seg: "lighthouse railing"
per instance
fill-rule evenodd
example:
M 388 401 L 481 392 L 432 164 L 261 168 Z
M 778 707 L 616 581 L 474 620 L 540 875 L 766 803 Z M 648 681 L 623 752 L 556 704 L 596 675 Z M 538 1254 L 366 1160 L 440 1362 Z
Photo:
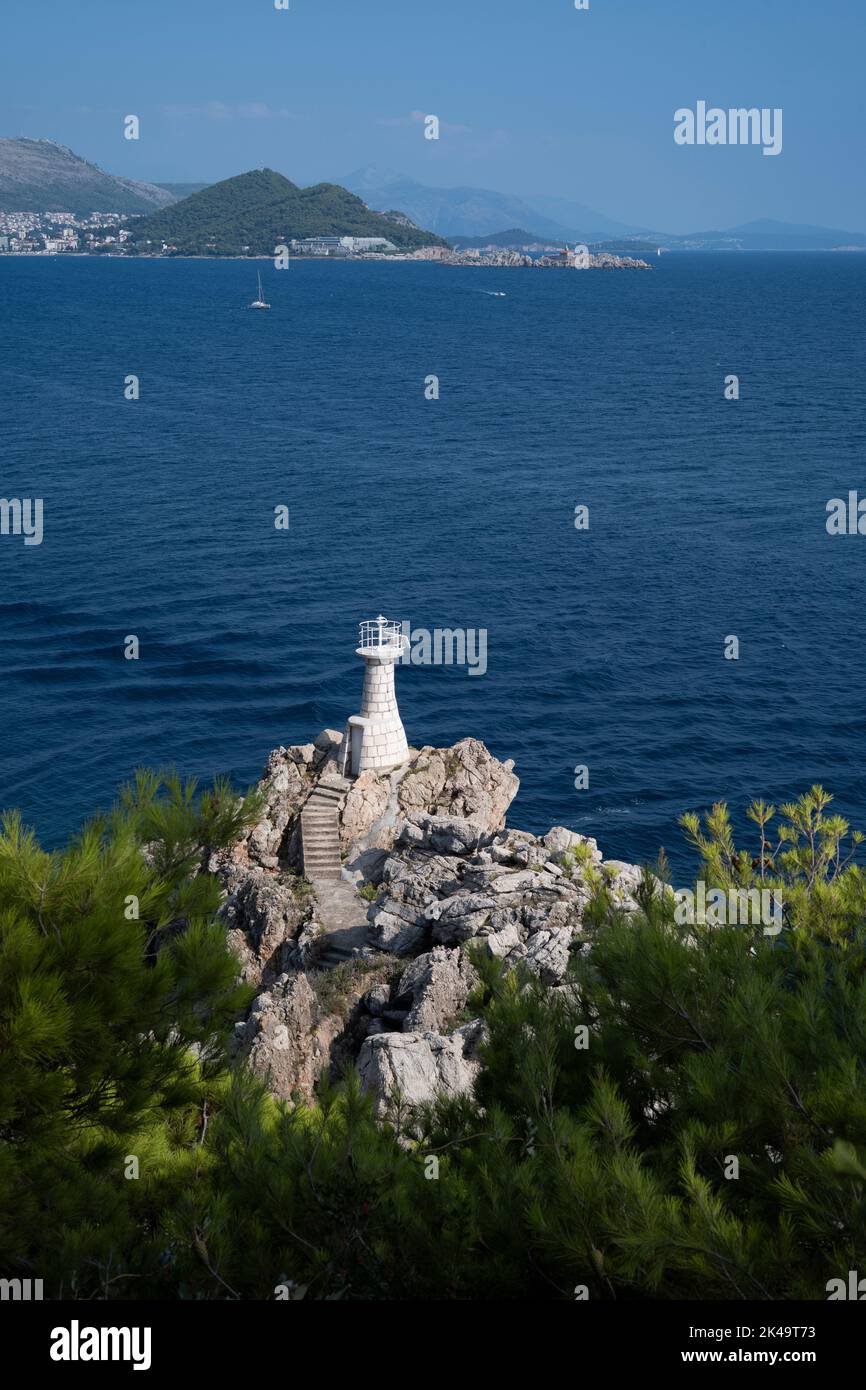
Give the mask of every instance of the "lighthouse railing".
M 408 645 L 408 639 L 399 624 L 380 620 L 368 620 L 359 624 L 359 648 L 365 650 L 382 650 L 402 652 Z

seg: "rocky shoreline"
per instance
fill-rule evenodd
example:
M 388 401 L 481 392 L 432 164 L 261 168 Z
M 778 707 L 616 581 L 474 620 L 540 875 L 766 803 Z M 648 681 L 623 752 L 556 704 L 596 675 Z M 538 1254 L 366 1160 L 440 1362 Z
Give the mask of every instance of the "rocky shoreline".
M 594 887 L 604 881 L 618 906 L 633 912 L 642 875 L 638 866 L 603 858 L 595 840 L 558 826 L 539 837 L 506 825 L 506 813 L 520 785 L 511 763 L 499 761 L 476 739 L 466 738 L 450 748 L 411 750 L 408 762 L 388 773 L 365 772 L 336 795 L 342 758 L 342 735 L 327 729 L 311 744 L 274 749 L 258 788 L 264 809 L 260 820 L 241 841 L 212 857 L 208 867 L 219 876 L 226 895 L 222 915 L 243 979 L 258 990 L 251 1009 L 235 1026 L 234 1049 L 277 1096 L 289 1101 L 311 1100 L 319 1083 L 355 1064 L 380 1116 L 422 1105 L 441 1093 L 454 1096 L 470 1092 L 480 1066 L 477 1053 L 483 1025 L 466 1007 L 477 978 L 468 950 L 480 947 L 510 965 L 521 963 L 551 990 L 565 988 L 570 952 L 586 950 L 583 921 Z M 302 810 L 323 784 L 335 795 L 342 860 L 339 882 L 309 882 L 303 875 Z
M 651 270 L 652 266 L 646 260 L 607 252 L 585 253 L 582 264 L 575 266 L 573 254 L 561 253 L 533 257 L 526 253 L 505 249 L 445 251 L 440 248 L 422 249 L 398 258 L 404 260 L 422 260 L 447 265 L 508 268 L 604 269 L 636 269 Z M 394 259 L 394 257 L 376 256 L 375 259 Z
M 415 253 L 367 253 L 334 257 L 323 255 L 290 256 L 288 260 L 300 262 L 326 262 L 359 264 L 368 262 L 413 263 L 420 261 L 442 265 L 490 268 L 575 268 L 564 258 L 556 255 L 536 257 L 507 249 L 485 253 L 452 251 L 429 255 L 425 249 Z M 3 258 L 54 258 L 61 254 L 63 259 L 91 258 L 132 260 L 253 261 L 273 262 L 273 256 L 172 254 L 164 252 L 115 252 L 80 250 L 62 251 L 10 251 L 0 252 Z M 634 269 L 653 270 L 651 264 L 642 259 L 605 252 L 587 254 L 585 269 Z

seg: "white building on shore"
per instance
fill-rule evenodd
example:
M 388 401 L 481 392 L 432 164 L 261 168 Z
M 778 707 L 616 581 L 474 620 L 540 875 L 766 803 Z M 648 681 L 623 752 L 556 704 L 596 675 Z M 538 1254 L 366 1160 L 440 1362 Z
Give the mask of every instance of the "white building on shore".
M 356 237 L 352 236 L 330 237 L 321 236 L 310 238 L 298 239 L 291 241 L 291 247 L 303 254 L 322 255 L 344 255 L 375 251 L 393 251 L 397 249 L 393 243 L 382 237 Z

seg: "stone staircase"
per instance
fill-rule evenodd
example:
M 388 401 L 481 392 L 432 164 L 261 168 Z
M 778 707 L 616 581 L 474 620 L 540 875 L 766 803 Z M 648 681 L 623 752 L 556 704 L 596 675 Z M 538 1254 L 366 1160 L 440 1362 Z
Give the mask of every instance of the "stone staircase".
M 340 850 L 338 805 L 351 784 L 335 768 L 324 773 L 305 804 L 301 814 L 301 840 L 304 875 L 315 887 L 318 913 L 323 928 L 316 965 L 319 970 L 330 970 L 352 959 L 358 950 L 369 944 L 368 925 L 366 919 L 367 903 L 359 897 L 352 884 L 342 879 L 342 864 Z
M 301 811 L 301 838 L 304 874 L 312 883 L 340 881 L 341 876 L 341 861 L 338 812 L 338 804 L 350 784 L 342 777 L 331 775 L 320 780 Z

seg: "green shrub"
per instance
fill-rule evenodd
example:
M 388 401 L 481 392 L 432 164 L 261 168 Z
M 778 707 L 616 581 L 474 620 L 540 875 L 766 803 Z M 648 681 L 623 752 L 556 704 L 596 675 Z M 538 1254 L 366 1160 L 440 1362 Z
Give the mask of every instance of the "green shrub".
M 472 1006 L 488 1028 L 477 1095 L 428 1107 L 411 1139 L 378 1121 L 354 1071 L 311 1106 L 279 1104 L 240 1068 L 229 1074 L 216 1037 L 238 1005 L 231 968 L 212 923 L 216 893 L 193 842 L 230 835 L 225 800 L 195 809 L 177 786 L 162 798 L 146 783 L 110 822 L 90 828 L 64 855 L 45 856 L 11 819 L 0 844 L 0 1041 L 16 1068 L 2 1067 L 0 1177 L 4 1190 L 0 1248 L 5 1267 L 45 1278 L 49 1294 L 126 1298 L 271 1298 L 280 1283 L 309 1299 L 571 1299 L 585 1291 L 593 1299 L 825 1299 L 828 1281 L 862 1265 L 866 1231 L 866 882 L 849 854 L 858 844 L 818 788 L 781 813 L 781 829 L 771 837 L 769 808 L 756 806 L 759 853 L 737 851 L 725 807 L 684 823 L 707 883 L 723 886 L 779 885 L 786 892 L 785 930 L 677 923 L 674 896 L 646 874 L 637 914 L 618 911 L 602 878 L 585 925 L 593 949 L 575 958 L 569 983 L 555 991 L 477 951 L 480 983 Z M 132 1152 L 141 1156 L 141 1180 L 124 1181 L 121 1160 Z M 126 923 L 122 905 L 130 892 L 141 898 L 141 921 Z

